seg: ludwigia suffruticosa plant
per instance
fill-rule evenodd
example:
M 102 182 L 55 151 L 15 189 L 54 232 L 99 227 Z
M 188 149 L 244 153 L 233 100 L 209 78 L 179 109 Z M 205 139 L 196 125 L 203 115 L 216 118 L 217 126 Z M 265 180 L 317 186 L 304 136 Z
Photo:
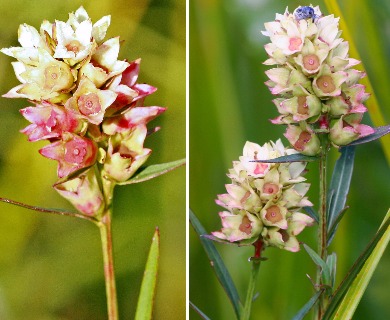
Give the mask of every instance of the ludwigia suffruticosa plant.
M 273 246 L 294 252 L 301 248 L 296 236 L 307 226 L 317 224 L 317 247 L 315 251 L 304 243 L 304 248 L 317 266 L 317 275 L 312 279 L 314 295 L 293 319 L 301 319 L 315 306 L 314 319 L 330 319 L 333 315 L 338 319 L 349 319 L 354 312 L 367 283 L 390 237 L 388 214 L 377 233 L 340 285 L 336 288 L 336 272 L 337 254 L 327 250 L 337 230 L 338 225 L 348 207 L 345 206 L 353 168 L 355 145 L 376 140 L 390 131 L 390 126 L 375 128 L 362 124 L 363 115 L 367 110 L 363 103 L 370 97 L 359 82 L 366 74 L 353 68 L 359 61 L 349 57 L 349 44 L 340 36 L 339 19 L 331 15 L 323 15 L 318 7 L 303 6 L 290 13 L 287 8 L 284 14 L 277 14 L 274 21 L 266 23 L 263 34 L 271 39 L 264 47 L 269 57 L 264 64 L 271 67 L 266 73 L 269 79 L 266 84 L 277 98 L 273 101 L 280 115 L 270 121 L 275 124 L 288 126 L 284 135 L 294 149 L 285 148 L 280 140 L 260 145 L 250 142 L 245 143 L 243 154 L 234 164 L 228 175 L 232 182 L 226 185 L 227 193 L 219 195 L 216 202 L 226 210 L 219 213 L 222 221 L 222 229 L 209 235 L 192 212 L 190 219 L 202 242 L 218 277 L 232 303 L 237 319 L 249 319 L 255 291 L 255 285 L 264 251 Z M 210 240 L 239 246 L 254 245 L 255 252 L 252 258 L 252 269 L 245 302 L 241 303 L 237 291 L 221 258 Z M 302 176 L 306 162 L 319 161 L 319 193 L 318 212 L 312 208 L 312 204 L 305 196 L 309 185 Z M 327 184 L 328 155 L 332 147 L 337 148 L 341 154 L 334 167 L 331 183 Z M 207 320 L 206 315 L 194 305 L 191 306 Z M 265 292 L 260 299 L 268 299 Z
M 31 105 L 19 111 L 30 124 L 20 132 L 27 134 L 29 142 L 45 141 L 49 143 L 38 151 L 44 156 L 58 162 L 58 180 L 53 187 L 63 197 L 70 201 L 79 213 L 40 208 L 1 197 L 2 201 L 21 206 L 38 211 L 81 218 L 93 222 L 100 230 L 104 262 L 104 270 L 109 320 L 118 319 L 111 225 L 113 216 L 112 209 L 114 187 L 146 181 L 172 170 L 184 164 L 184 159 L 168 163 L 143 167 L 153 150 L 144 147 L 145 139 L 160 128 L 147 128 L 148 123 L 167 109 L 159 106 L 145 106 L 144 101 L 147 96 L 155 92 L 156 88 L 150 85 L 138 82 L 141 59 L 133 61 L 118 60 L 120 45 L 119 36 L 105 40 L 106 33 L 110 23 L 110 16 L 105 16 L 93 24 L 84 8 L 80 7 L 76 12 L 69 14 L 69 19 L 65 22 L 57 20 L 53 23 L 44 20 L 39 30 L 25 23 L 19 26 L 18 39 L 21 46 L 1 49 L 3 53 L 16 59 L 12 64 L 17 78 L 22 83 L 11 90 L 3 97 L 28 99 Z M 156 231 L 149 257 L 145 282 L 142 288 L 136 317 L 140 319 L 151 317 L 154 290 L 158 256 L 158 232 Z

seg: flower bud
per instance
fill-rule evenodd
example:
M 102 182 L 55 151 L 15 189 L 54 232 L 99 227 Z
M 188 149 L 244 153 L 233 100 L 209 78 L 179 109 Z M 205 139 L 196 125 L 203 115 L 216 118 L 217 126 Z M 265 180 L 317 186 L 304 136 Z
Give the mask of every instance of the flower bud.
M 39 151 L 43 156 L 58 161 L 58 177 L 62 178 L 80 169 L 88 167 L 94 164 L 96 160 L 97 150 L 97 146 L 92 140 L 70 133 L 63 133 L 62 139 L 42 148 Z
M 320 150 L 320 142 L 318 137 L 308 127 L 304 130 L 297 126 L 289 125 L 284 135 L 289 141 L 295 149 L 303 154 L 311 156 L 317 154 Z
M 363 116 L 363 114 L 354 113 L 356 114 L 350 114 L 343 116 L 334 123 L 330 130 L 330 140 L 335 144 L 341 146 L 346 145 L 358 139 L 373 133 L 375 132 L 374 129 L 369 126 L 360 123 Z
M 69 201 L 81 212 L 87 215 L 93 215 L 98 216 L 104 209 L 104 198 L 100 190 L 94 170 L 90 169 L 84 173 L 74 178 L 61 183 L 55 184 L 54 187 L 58 193 Z
M 218 213 L 222 221 L 222 227 L 221 231 L 213 232 L 212 231 L 212 235 L 223 240 L 226 240 L 230 242 L 236 242 L 244 240 L 251 242 L 256 241 L 258 236 L 261 232 L 263 226 L 261 220 L 255 216 L 244 210 L 240 210 L 237 214 L 225 211 Z

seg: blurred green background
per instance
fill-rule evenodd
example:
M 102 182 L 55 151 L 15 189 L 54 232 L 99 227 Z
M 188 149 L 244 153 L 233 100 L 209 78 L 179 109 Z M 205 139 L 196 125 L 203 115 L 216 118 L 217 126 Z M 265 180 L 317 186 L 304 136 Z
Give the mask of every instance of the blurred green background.
M 192 0 L 190 6 L 190 206 L 209 232 L 222 228 L 217 213 L 222 209 L 213 202 L 217 194 L 226 192 L 224 186 L 229 180 L 225 175 L 232 164 L 241 155 L 244 143 L 248 140 L 262 144 L 267 141 L 281 138 L 286 145 L 287 140 L 281 137 L 286 127 L 273 125 L 267 120 L 277 116 L 276 108 L 271 101 L 273 97 L 263 83 L 267 80 L 264 72 L 268 68 L 261 63 L 267 59 L 263 46 L 270 40 L 259 32 L 264 29 L 264 22 L 274 20 L 276 12 L 283 13 L 287 4 L 292 12 L 298 5 L 310 5 L 309 1 L 233 0 Z M 389 207 L 390 171 L 380 143 L 376 142 L 357 147 L 355 169 L 347 204 L 351 207 L 342 222 L 330 250 L 338 253 L 338 282 L 342 278 L 376 231 Z M 304 250 L 296 254 L 271 248 L 264 253 L 270 259 L 262 264 L 257 285 L 260 294 L 253 306 L 252 319 L 277 320 L 291 319 L 313 294 L 311 285 L 305 274 L 315 277 L 315 267 Z M 385 0 L 347 0 L 339 2 L 378 97 L 382 111 L 388 123 L 390 118 L 389 72 L 390 40 L 390 2 Z M 215 277 L 194 230 L 190 226 L 190 300 L 213 319 L 234 319 L 233 310 L 222 288 Z M 354 319 L 390 319 L 389 291 L 390 277 L 390 255 L 387 249 L 356 312 Z M 240 248 L 216 244 L 221 253 L 243 299 L 249 278 L 250 266 L 247 260 L 253 253 L 253 248 Z M 318 169 L 315 163 L 309 165 L 308 180 L 313 184 L 308 196 L 318 208 Z M 299 239 L 316 248 L 316 231 L 314 227 L 305 230 Z M 311 2 L 321 7 L 323 13 L 327 14 L 324 2 Z M 201 319 L 192 309 L 190 313 L 190 319 Z M 330 161 L 332 167 L 337 157 L 337 152 L 333 152 Z M 364 122 L 370 124 L 368 116 Z
M 102 258 L 98 228 L 88 222 L 66 217 L 50 216 L 0 203 L 0 320 L 107 319 Z M 185 2 L 180 0 L 151 1 L 109 0 L 85 1 L 42 0 L 38 1 L 2 0 L 0 4 L 0 47 L 17 46 L 17 31 L 19 24 L 26 23 L 39 28 L 42 19 L 67 21 L 68 14 L 83 5 L 94 22 L 106 15 L 111 14 L 112 20 L 107 39 L 118 35 L 124 41 L 118 58 L 132 60 L 142 57 L 139 81 L 158 87 L 158 91 L 146 99 L 146 105 L 159 105 L 168 107 L 168 111 L 150 125 L 159 125 L 163 129 L 147 139 L 146 146 L 154 150 L 147 164 L 167 162 L 185 157 Z M 139 185 L 117 187 L 115 194 L 113 227 L 120 315 L 122 319 L 133 319 L 144 267 L 155 226 L 161 229 L 161 256 L 154 315 L 156 319 L 183 319 L 185 315 L 185 168 L 180 168 L 171 173 Z M 25 101 L 0 98 L 0 151 L 0 196 L 39 206 L 73 209 L 50 187 L 56 180 L 56 162 L 38 155 L 38 149 L 47 143 L 29 143 L 24 135 L 18 132 L 28 124 L 17 111 L 29 104 Z M 0 92 L 4 93 L 18 84 L 11 67 L 11 58 L 1 54 L 0 61 Z

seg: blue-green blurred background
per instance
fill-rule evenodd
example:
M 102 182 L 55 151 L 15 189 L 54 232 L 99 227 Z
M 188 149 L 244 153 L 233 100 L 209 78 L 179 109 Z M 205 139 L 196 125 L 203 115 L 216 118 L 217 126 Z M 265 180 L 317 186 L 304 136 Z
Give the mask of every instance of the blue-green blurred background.
M 76 219 L 42 214 L 0 203 L 0 320 L 10 320 L 107 319 L 102 259 L 98 229 L 91 223 Z M 159 105 L 168 107 L 168 111 L 150 124 L 163 127 L 160 131 L 147 139 L 146 146 L 154 150 L 148 164 L 167 162 L 185 157 L 185 2 L 180 0 L 149 1 L 139 0 L 115 0 L 84 1 L 42 0 L 38 1 L 2 0 L 0 4 L 0 47 L 17 46 L 17 31 L 19 24 L 26 23 L 39 28 L 42 19 L 67 21 L 68 14 L 83 5 L 95 22 L 105 15 L 111 14 L 112 19 L 107 38 L 119 35 L 124 42 L 120 52 L 120 59 L 142 59 L 139 81 L 158 87 L 158 91 L 146 99 L 146 105 Z M 133 319 L 144 267 L 155 226 L 161 229 L 161 255 L 154 319 L 183 319 L 185 315 L 185 168 L 180 168 L 171 173 L 139 185 L 117 187 L 115 192 L 113 229 L 119 300 L 120 319 Z M 73 209 L 50 187 L 56 180 L 56 162 L 42 157 L 37 152 L 45 143 L 29 143 L 24 135 L 18 132 L 28 124 L 19 113 L 19 109 L 28 105 L 26 101 L 0 98 L 0 196 L 39 206 Z M 0 92 L 4 93 L 18 84 L 11 67 L 11 58 L 0 55 Z
M 222 228 L 217 213 L 222 209 L 213 202 L 217 194 L 226 192 L 223 185 L 230 182 L 225 175 L 233 160 L 238 159 L 247 140 L 262 144 L 267 141 L 281 138 L 286 127 L 273 125 L 267 120 L 277 116 L 276 107 L 270 102 L 273 98 L 264 83 L 267 79 L 264 72 L 268 68 L 261 63 L 267 59 L 263 46 L 270 40 L 261 34 L 265 22 L 274 20 L 276 12 L 283 13 L 287 4 L 292 12 L 298 5 L 310 5 L 307 1 L 235 0 L 192 0 L 190 6 L 190 206 L 209 232 Z M 389 191 L 390 171 L 380 144 L 376 142 L 357 147 L 355 169 L 348 201 L 350 208 L 341 224 L 330 250 L 338 253 L 338 282 L 342 278 L 378 228 L 389 206 Z M 315 268 L 306 252 L 292 253 L 271 248 L 264 255 L 270 259 L 262 264 L 257 288 L 260 294 L 253 306 L 252 319 L 291 319 L 313 293 L 311 285 L 305 274 L 315 276 Z M 390 1 L 346 0 L 339 2 L 377 94 L 382 111 L 389 124 L 390 114 L 389 76 L 390 66 Z M 213 319 L 234 319 L 233 310 L 210 266 L 206 256 L 194 231 L 190 227 L 190 300 Z M 390 257 L 387 249 L 356 312 L 354 319 L 390 319 Z M 249 278 L 250 266 L 247 260 L 253 253 L 253 248 L 240 248 L 216 244 L 223 257 L 243 299 Z M 308 179 L 313 185 L 308 195 L 318 208 L 318 169 L 315 163 L 309 165 Z M 316 248 L 316 231 L 314 227 L 305 230 L 300 236 L 300 240 Z M 333 151 L 329 164 L 333 166 L 338 153 Z M 320 5 L 323 13 L 328 13 L 322 1 L 311 3 Z M 190 310 L 190 319 L 199 319 L 195 312 Z M 365 123 L 371 123 L 367 116 Z

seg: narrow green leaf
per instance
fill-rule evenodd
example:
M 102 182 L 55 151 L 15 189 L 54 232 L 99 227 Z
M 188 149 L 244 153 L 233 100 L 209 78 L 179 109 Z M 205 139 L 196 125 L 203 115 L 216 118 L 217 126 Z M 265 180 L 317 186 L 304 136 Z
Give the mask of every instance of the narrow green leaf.
M 48 213 L 57 215 L 74 217 L 79 218 L 90 221 L 96 223 L 99 221 L 95 218 L 81 213 L 67 211 L 62 209 L 50 208 L 46 208 L 29 205 L 24 203 L 5 198 L 0 197 L 0 201 L 3 202 L 35 211 L 44 213 Z
M 186 159 L 182 159 L 170 162 L 161 164 L 151 165 L 140 169 L 138 173 L 130 179 L 124 182 L 118 183 L 118 185 L 125 185 L 143 182 L 155 178 L 173 170 L 179 167 L 184 165 L 186 163 Z
M 337 257 L 336 253 L 333 252 L 332 254 L 328 255 L 326 262 L 330 271 L 330 276 L 332 290 L 334 288 L 335 284 L 336 277 L 337 263 Z
M 300 310 L 294 317 L 292 320 L 302 320 L 304 317 L 311 309 L 315 304 L 319 298 L 322 293 L 323 293 L 324 289 L 320 289 L 322 290 L 317 291 L 313 296 Z
M 341 213 L 345 206 L 346 200 L 348 194 L 353 170 L 355 150 L 355 146 L 347 146 L 340 149 L 341 155 L 335 165 L 328 194 L 333 196 L 328 196 L 328 205 L 329 203 L 327 218 L 327 228 L 329 231 L 331 227 L 337 219 L 339 214 Z
M 312 259 L 314 263 L 318 266 L 320 266 L 322 270 L 322 275 L 324 284 L 329 285 L 331 285 L 330 276 L 330 270 L 328 266 L 325 261 L 321 259 L 321 258 L 315 251 L 305 244 L 303 244 L 304 247 L 306 251 Z
M 374 128 L 375 132 L 372 134 L 366 136 L 357 140 L 356 140 L 349 144 L 347 145 L 355 145 L 367 143 L 378 139 L 387 134 L 390 133 L 390 125 L 385 125 L 387 126 L 383 126 Z
M 198 313 L 202 319 L 207 320 L 211 320 L 208 316 L 203 313 L 197 306 L 190 301 L 189 302 L 190 307 Z
M 199 236 L 201 242 L 210 261 L 210 263 L 219 281 L 226 292 L 228 297 L 232 304 L 237 318 L 241 317 L 240 316 L 240 311 L 242 306 L 239 297 L 237 290 L 229 273 L 220 255 L 214 245 L 212 241 L 202 236 L 208 234 L 204 228 L 193 212 L 189 210 L 190 221 L 196 232 Z
M 329 304 L 322 319 L 322 320 L 326 320 L 331 319 L 332 314 L 333 314 L 340 304 L 345 295 L 347 291 L 351 286 L 356 277 L 359 273 L 375 248 L 378 243 L 382 238 L 385 233 L 387 234 L 390 223 L 390 219 L 387 214 L 385 221 L 380 228 L 361 255 L 359 256 L 337 289 L 332 296 Z
M 278 163 L 297 162 L 309 162 L 318 160 L 320 158 L 313 156 L 307 156 L 299 153 L 297 154 L 293 154 L 272 159 L 266 160 L 254 160 L 250 162 L 272 163 Z
M 386 231 L 376 245 L 371 254 L 366 261 L 364 265 L 348 290 L 338 309 L 335 314 L 333 320 L 352 319 L 355 311 L 379 262 L 390 240 L 390 227 L 388 226 Z M 386 216 L 384 221 L 388 220 L 390 216 L 390 209 Z
M 136 311 L 135 320 L 147 320 L 152 319 L 153 306 L 157 277 L 159 257 L 159 249 L 160 237 L 158 228 L 157 227 L 153 237 L 152 242 L 148 256 L 143 278 Z
M 305 206 L 307 207 L 303 207 L 303 208 L 309 216 L 313 218 L 318 224 L 319 222 L 319 217 L 317 212 L 311 207 Z

